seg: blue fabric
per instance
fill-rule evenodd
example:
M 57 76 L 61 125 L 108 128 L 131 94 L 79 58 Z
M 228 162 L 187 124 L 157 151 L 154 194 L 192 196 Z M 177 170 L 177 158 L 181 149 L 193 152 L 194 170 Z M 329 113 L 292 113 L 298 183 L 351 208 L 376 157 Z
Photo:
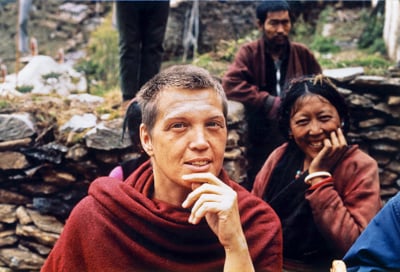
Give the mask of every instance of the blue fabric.
M 390 199 L 382 209 L 369 224 L 346 254 L 343 259 L 346 264 L 348 272 L 359 271 L 357 272 L 376 271 L 400 271 L 400 192 Z

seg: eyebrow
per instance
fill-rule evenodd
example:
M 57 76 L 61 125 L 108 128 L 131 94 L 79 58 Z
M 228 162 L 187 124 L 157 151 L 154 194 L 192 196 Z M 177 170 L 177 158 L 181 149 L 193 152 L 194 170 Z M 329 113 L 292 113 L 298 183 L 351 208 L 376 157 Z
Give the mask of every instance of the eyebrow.
M 268 19 L 267 22 L 280 23 L 289 23 L 290 21 L 290 19 Z

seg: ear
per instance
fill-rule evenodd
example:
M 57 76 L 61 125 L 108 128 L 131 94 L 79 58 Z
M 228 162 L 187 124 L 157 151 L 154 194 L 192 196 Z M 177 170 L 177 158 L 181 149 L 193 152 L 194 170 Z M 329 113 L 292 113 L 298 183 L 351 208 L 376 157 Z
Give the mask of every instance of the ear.
M 151 136 L 147 128 L 144 124 L 141 124 L 139 129 L 140 133 L 140 140 L 144 151 L 151 157 L 153 154 L 153 148 L 152 143 Z

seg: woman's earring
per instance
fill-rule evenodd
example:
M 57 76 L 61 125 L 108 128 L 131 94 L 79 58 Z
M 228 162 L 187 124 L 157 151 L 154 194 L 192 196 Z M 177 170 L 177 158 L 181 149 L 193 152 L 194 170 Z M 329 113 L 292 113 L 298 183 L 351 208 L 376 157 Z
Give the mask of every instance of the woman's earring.
M 345 124 L 345 122 L 343 120 L 341 123 L 341 128 L 343 128 Z

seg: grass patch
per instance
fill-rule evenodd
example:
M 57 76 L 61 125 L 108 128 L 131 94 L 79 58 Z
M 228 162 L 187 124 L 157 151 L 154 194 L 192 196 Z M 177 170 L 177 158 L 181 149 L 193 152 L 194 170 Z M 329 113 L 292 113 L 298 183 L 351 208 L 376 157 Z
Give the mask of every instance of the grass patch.
M 0 100 L 0 110 L 6 109 L 10 108 L 12 104 L 8 101 L 6 100 Z
M 54 72 L 50 72 L 50 73 L 43 75 L 42 74 L 42 79 L 46 80 L 50 78 L 54 78 L 58 79 L 61 75 L 61 73 Z
M 316 36 L 310 46 L 310 49 L 322 53 L 337 53 L 341 51 L 341 48 L 337 45 L 335 43 L 335 39 L 331 37 Z
M 395 64 L 390 61 L 383 56 L 378 53 L 372 54 L 365 50 L 353 50 L 355 51 L 343 52 L 337 55 L 319 55 L 318 60 L 322 67 L 328 69 L 342 68 L 359 66 L 363 67 L 366 75 L 374 75 L 385 76 L 389 67 Z
M 84 72 L 88 80 L 88 84 L 89 92 L 92 94 L 101 96 L 109 90 L 119 85 L 119 60 L 118 37 L 118 31 L 112 26 L 112 14 L 108 15 L 105 20 L 91 35 L 87 48 L 87 58 L 80 61 L 74 66 L 77 71 Z
M 18 86 L 17 85 L 16 90 L 22 93 L 28 93 L 32 91 L 34 87 L 33 85 L 20 85 L 22 86 Z

